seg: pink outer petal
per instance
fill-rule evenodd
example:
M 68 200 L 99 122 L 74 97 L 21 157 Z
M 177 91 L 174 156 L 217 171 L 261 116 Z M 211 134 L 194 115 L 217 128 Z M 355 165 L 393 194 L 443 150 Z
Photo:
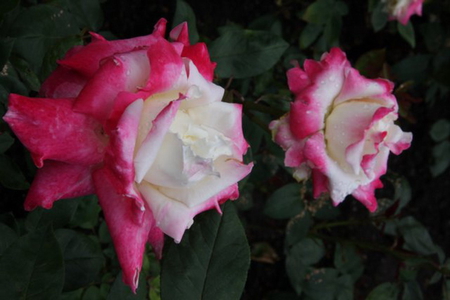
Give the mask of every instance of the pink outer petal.
M 303 152 L 304 141 L 295 139 L 292 135 L 289 126 L 290 120 L 290 116 L 291 115 L 287 114 L 279 120 L 273 121 L 269 124 L 269 128 L 272 132 L 273 140 L 278 144 L 286 151 L 285 154 L 284 164 L 289 167 L 299 167 L 305 160 Z
M 322 193 L 325 193 L 329 191 L 329 187 L 328 189 L 329 184 L 327 176 L 326 176 L 321 172 L 315 169 L 312 170 L 313 190 L 313 196 L 314 198 L 318 198 Z
M 425 0 L 413 0 L 406 9 L 402 10 L 401 14 L 397 17 L 400 23 L 404 25 L 406 25 L 412 15 L 416 14 L 420 16 L 422 15 L 422 5 L 424 1 Z
M 54 202 L 60 199 L 66 198 L 70 198 L 88 195 L 95 193 L 91 175 L 91 167 L 85 166 L 68 164 L 49 160 L 45 162 L 45 164 L 42 168 L 38 170 L 33 182 L 31 186 L 24 204 L 25 209 L 29 211 L 38 206 L 48 209 L 52 207 Z
M 84 76 L 63 66 L 59 66 L 43 83 L 39 92 L 39 95 L 44 98 L 76 98 L 84 86 L 88 78 Z
M 138 128 L 141 113 L 143 105 L 143 100 L 140 99 L 130 104 L 124 112 L 115 129 L 109 133 L 110 135 L 110 142 L 106 148 L 105 163 L 115 174 L 122 183 L 124 190 L 118 190 L 119 193 L 130 197 L 135 193 L 134 188 L 134 183 L 135 173 L 133 159 Z
M 194 45 L 187 46 L 183 48 L 182 57 L 186 57 L 190 59 L 196 66 L 198 70 L 207 81 L 212 81 L 214 77 L 214 70 L 217 63 L 211 62 L 208 50 L 206 44 L 202 43 L 198 43 Z
M 102 123 L 108 119 L 114 106 L 114 102 L 119 92 L 123 91 L 134 92 L 146 84 L 150 70 L 147 57 L 145 51 L 136 51 L 129 53 L 115 56 L 105 61 L 98 71 L 96 72 L 94 76 L 85 86 L 76 100 L 73 109 L 75 111 L 90 115 Z
M 125 110 L 129 105 L 135 101 L 140 100 L 138 99 L 144 100 L 150 97 L 150 93 L 144 91 L 140 91 L 136 93 L 126 92 L 120 92 L 115 99 L 111 113 L 105 125 L 105 131 L 109 134 L 110 130 L 112 130 L 116 127 L 118 122 Z
M 103 160 L 104 150 L 108 139 L 103 135 L 101 125 L 96 121 L 88 116 L 76 113 L 72 111 L 72 100 L 66 99 L 56 99 L 30 98 L 18 95 L 11 94 L 9 98 L 9 107 L 4 119 L 10 126 L 21 141 L 31 152 L 34 162 L 39 167 L 43 167 L 43 159 L 50 159 L 74 164 L 89 165 L 97 164 Z
M 184 66 L 182 59 L 174 46 L 164 39 L 158 39 L 148 50 L 148 58 L 150 62 L 150 76 L 146 85 L 143 89 L 152 94 L 164 91 L 173 86 L 178 80 Z
M 153 123 L 152 127 L 150 131 L 135 155 L 134 162 L 136 177 L 136 181 L 140 183 L 151 166 L 160 148 L 166 134 L 177 112 L 180 105 L 180 101 L 173 101 L 164 108 L 152 123 Z
M 188 26 L 187 22 L 183 22 L 171 30 L 170 34 L 170 38 L 175 41 L 183 44 L 184 46 L 188 46 L 189 44 L 189 37 Z
M 310 86 L 311 82 L 307 74 L 297 65 L 297 66 L 287 71 L 287 75 L 288 83 L 289 88 L 292 93 L 297 94 L 301 93 L 305 87 Z
M 382 182 L 377 178 L 368 184 L 363 186 L 359 186 L 352 194 L 355 198 L 361 202 L 370 212 L 374 212 L 377 208 L 377 202 L 376 198 L 374 194 L 375 189 L 382 188 L 383 186 Z
M 167 19 L 161 18 L 156 24 L 154 27 L 153 35 L 156 36 L 158 36 L 164 38 L 166 30 Z
M 128 39 L 112 41 L 108 41 L 98 38 L 94 38 L 93 41 L 71 56 L 63 59 L 58 62 L 61 65 L 73 69 L 90 78 L 96 73 L 100 66 L 102 60 L 121 53 L 125 53 L 137 49 L 143 49 L 149 47 L 155 43 L 156 41 L 161 39 L 158 32 L 158 35 L 150 35 Z
M 339 93 L 344 81 L 344 71 L 350 67 L 345 55 L 339 48 L 332 48 L 330 52 L 325 54 L 320 62 L 310 60 L 306 60 L 304 64 L 304 73 L 298 70 L 288 73 L 288 80 L 290 88 L 295 92 L 295 101 L 291 106 L 290 130 L 297 139 L 302 139 L 324 128 L 324 121 L 326 113 Z
M 123 280 L 135 293 L 139 279 L 139 275 L 142 265 L 143 254 L 145 250 L 145 246 L 154 225 L 154 220 L 151 212 L 148 207 L 144 207 L 144 212 L 135 204 L 135 199 L 132 199 L 118 193 L 115 187 L 120 183 L 107 169 L 103 168 L 98 170 L 93 173 L 94 184 L 108 227 L 112 237 L 117 254 L 123 273 Z M 141 214 L 145 215 L 141 219 L 137 216 Z

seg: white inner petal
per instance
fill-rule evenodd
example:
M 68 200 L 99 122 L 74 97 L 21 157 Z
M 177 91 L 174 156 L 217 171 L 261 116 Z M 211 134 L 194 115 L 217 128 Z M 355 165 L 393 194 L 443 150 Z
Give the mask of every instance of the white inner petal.
M 364 131 L 370 124 L 373 118 L 374 113 L 381 106 L 377 103 L 366 101 L 346 101 L 335 107 L 326 120 L 325 133 L 325 137 L 327 145 L 327 152 L 330 157 L 339 164 L 342 169 L 347 172 L 353 172 L 346 158 L 346 151 L 347 147 L 361 140 L 364 136 Z M 369 147 L 373 147 L 372 143 L 366 143 Z M 362 151 L 369 151 L 372 150 L 368 148 Z

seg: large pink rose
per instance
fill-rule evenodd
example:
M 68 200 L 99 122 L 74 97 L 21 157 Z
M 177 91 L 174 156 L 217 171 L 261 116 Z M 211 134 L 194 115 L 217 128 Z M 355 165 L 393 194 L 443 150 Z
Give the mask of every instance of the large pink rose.
M 323 192 L 329 192 L 335 205 L 343 201 L 346 196 L 351 194 L 360 201 L 372 212 L 376 210 L 377 206 L 374 190 L 383 186 L 378 178 L 386 172 L 388 155 L 390 151 L 398 154 L 411 145 L 412 133 L 404 133 L 394 122 L 397 118 L 398 105 L 395 98 L 392 94 L 393 84 L 385 79 L 368 79 L 361 76 L 357 70 L 351 67 L 344 54 L 339 48 L 333 48 L 330 52 L 325 54 L 320 62 L 306 59 L 303 70 L 297 66 L 287 72 L 289 88 L 295 95 L 295 100 L 291 105 L 291 111 L 280 119 L 270 124 L 274 139 L 286 151 L 285 158 L 286 166 L 295 168 L 294 177 L 298 180 L 307 179 L 311 174 L 313 181 L 313 193 L 316 198 Z
M 406 25 L 412 15 L 416 14 L 420 16 L 422 15 L 422 7 L 424 0 L 381 0 L 386 3 L 386 8 L 390 18 L 392 20 L 396 19 L 397 20 L 404 25 Z
M 25 202 L 25 208 L 30 210 L 38 206 L 51 208 L 55 200 L 96 193 L 103 211 L 123 270 L 125 283 L 136 289 L 145 245 L 148 240 L 159 257 L 162 249 L 164 233 L 179 241 L 198 213 L 213 208 L 220 211 L 219 203 L 238 197 L 238 182 L 250 172 L 252 165 L 243 165 L 242 158 L 248 146 L 243 137 L 241 125 L 241 105 L 221 102 L 224 90 L 212 82 L 215 64 L 211 62 L 205 43 L 189 44 L 186 23 L 176 27 L 170 34 L 173 43 L 164 39 L 166 20 L 160 20 L 151 35 L 126 40 L 108 41 L 93 32 L 91 44 L 72 48 L 60 62 L 57 70 L 43 83 L 39 99 L 10 94 L 8 111 L 4 118 L 21 141 L 30 151 L 38 170 Z

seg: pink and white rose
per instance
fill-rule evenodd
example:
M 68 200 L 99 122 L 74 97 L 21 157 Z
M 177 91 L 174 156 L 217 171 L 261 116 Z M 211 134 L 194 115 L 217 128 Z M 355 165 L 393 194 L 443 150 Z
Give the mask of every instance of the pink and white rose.
M 352 68 L 345 55 L 339 48 L 333 48 L 330 52 L 323 55 L 321 61 L 306 60 L 302 70 L 298 65 L 287 72 L 289 88 L 295 94 L 295 100 L 291 105 L 290 112 L 278 120 L 271 122 L 270 126 L 274 139 L 285 151 L 285 165 L 295 169 L 294 177 L 299 181 L 312 176 L 314 198 L 325 192 L 329 192 L 335 206 L 343 201 L 346 196 L 350 194 L 360 201 L 372 212 L 376 210 L 377 206 L 374 190 L 383 187 L 379 177 L 385 173 L 390 150 L 397 155 L 410 146 L 413 134 L 404 132 L 393 122 L 397 119 L 398 106 L 392 91 L 393 85 L 390 81 L 382 79 L 368 79 L 360 75 L 356 69 Z
M 391 20 L 397 19 L 401 24 L 406 25 L 408 22 L 411 16 L 415 14 L 421 16 L 422 14 L 422 7 L 424 0 L 381 0 L 385 3 L 387 11 Z
M 205 43 L 189 45 L 187 25 L 183 24 L 170 31 L 171 42 L 164 39 L 166 20 L 160 20 L 151 35 L 124 40 L 109 41 L 92 32 L 92 42 L 85 46 L 73 47 L 60 62 L 59 66 L 42 85 L 39 99 L 10 94 L 8 111 L 4 118 L 21 141 L 29 150 L 36 165 L 39 169 L 25 201 L 25 209 L 30 210 L 38 206 L 50 209 L 56 200 L 96 193 L 103 211 L 123 270 L 125 283 L 136 289 L 145 246 L 148 241 L 160 257 L 165 233 L 179 242 L 186 229 L 192 225 L 194 216 L 203 211 L 214 208 L 220 211 L 219 203 L 239 197 L 237 182 L 251 172 L 252 164 L 246 165 L 241 161 L 248 145 L 243 137 L 241 123 L 242 112 L 241 105 L 221 102 L 224 90 L 212 82 L 215 64 L 211 62 Z

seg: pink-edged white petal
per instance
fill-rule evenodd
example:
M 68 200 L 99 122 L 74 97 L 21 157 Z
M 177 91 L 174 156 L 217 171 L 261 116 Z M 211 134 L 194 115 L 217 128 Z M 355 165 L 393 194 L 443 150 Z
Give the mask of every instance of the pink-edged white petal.
M 299 167 L 305 161 L 303 151 L 304 146 L 305 142 L 301 140 L 297 140 L 292 134 L 290 130 L 290 117 L 289 112 L 279 120 L 272 121 L 269 125 L 269 128 L 272 132 L 273 140 L 278 144 L 286 151 L 285 154 L 284 164 L 289 167 Z
M 60 99 L 30 98 L 14 94 L 11 94 L 9 98 L 9 107 L 4 119 L 10 126 L 21 141 L 30 151 L 36 166 L 42 167 L 45 159 L 55 160 L 73 164 L 88 165 L 93 165 L 102 161 L 104 155 L 105 147 L 108 141 L 106 137 L 103 135 L 101 125 L 94 119 L 88 116 L 81 114 L 72 111 L 72 100 L 68 99 Z
M 175 116 L 180 105 L 180 101 L 172 101 L 169 105 L 164 108 L 161 112 L 154 120 L 150 131 L 140 147 L 138 148 L 134 159 L 134 163 L 136 175 L 136 180 L 139 184 L 153 163 L 164 140 L 164 138 Z
M 91 175 L 92 167 L 89 166 L 75 165 L 54 161 L 48 160 L 43 167 L 38 170 L 26 198 L 24 205 L 26 210 L 33 210 L 35 207 L 40 206 L 47 209 L 50 209 L 55 201 L 66 198 L 70 198 L 88 195 L 94 193 L 94 188 Z
M 114 243 L 115 248 L 123 273 L 123 281 L 135 292 L 138 286 L 139 279 L 139 275 L 142 265 L 146 242 L 148 241 L 150 233 L 154 226 L 154 220 L 151 212 L 149 208 L 144 205 L 143 210 L 135 204 L 135 199 L 129 198 L 119 193 L 116 188 L 118 180 L 107 168 L 96 170 L 93 174 L 94 183 L 99 202 L 104 212 L 105 219 L 110 233 Z M 136 217 L 141 214 L 145 217 Z
M 187 71 L 187 81 L 185 87 L 185 94 L 187 98 L 182 104 L 181 109 L 188 109 L 194 107 L 206 105 L 210 103 L 216 102 L 220 102 L 223 98 L 224 90 L 223 88 L 205 79 L 199 71 L 196 66 L 192 61 L 188 59 L 184 59 L 185 66 Z
M 239 196 L 237 184 L 232 184 L 217 193 L 216 194 L 195 206 L 189 207 L 182 203 L 168 196 L 150 184 L 145 183 L 140 186 L 141 193 L 142 193 L 152 209 L 158 226 L 163 232 L 173 238 L 176 242 L 180 242 L 186 229 L 190 228 L 194 221 L 193 218 L 199 213 L 212 208 L 219 209 L 219 204 L 229 199 L 235 199 Z
M 382 188 L 383 186 L 382 182 L 381 182 L 378 178 L 367 184 L 359 186 L 358 188 L 353 191 L 352 196 L 354 197 L 362 203 L 370 212 L 374 212 L 377 208 L 377 203 L 376 198 L 374 194 L 375 189 Z
M 183 47 L 182 57 L 186 57 L 186 58 L 190 59 L 197 68 L 200 74 L 208 81 L 212 81 L 214 77 L 214 70 L 217 63 L 211 62 L 209 54 L 207 47 L 205 43 L 198 43 L 196 44 Z
M 387 146 L 394 154 L 398 155 L 404 150 L 409 148 L 411 144 L 412 140 L 412 133 L 407 132 L 403 132 L 397 125 L 394 125 L 389 128 L 388 134 L 386 138 L 386 142 L 385 142 Z
M 393 107 L 397 107 L 397 103 L 395 97 L 391 94 L 394 86 L 392 82 L 385 79 L 368 79 L 360 75 L 357 70 L 349 67 L 345 72 L 345 79 L 342 88 L 334 101 L 334 107 L 345 101 L 349 101 L 360 100 L 376 102 L 384 106 Z
M 101 66 L 103 60 L 105 59 L 121 53 L 126 53 L 138 49 L 144 49 L 149 47 L 162 38 L 158 35 L 150 35 L 128 39 L 111 41 L 108 41 L 102 38 L 98 35 L 94 35 L 93 41 L 82 48 L 74 54 L 57 62 L 61 65 L 74 70 L 89 78 L 93 76 Z
M 363 152 L 364 144 L 365 130 L 369 128 L 373 120 L 376 111 L 380 109 L 380 105 L 376 103 L 363 101 L 343 102 L 332 110 L 326 121 L 325 138 L 327 142 L 327 151 L 329 156 L 340 164 L 343 168 L 347 168 L 347 163 L 350 163 L 355 173 L 359 173 L 359 162 Z M 347 147 L 361 141 L 360 154 L 353 150 L 352 153 L 359 158 L 347 160 Z
M 125 54 L 117 55 L 105 61 L 92 79 L 88 81 L 79 95 L 74 104 L 74 111 L 86 114 L 95 118 L 100 122 L 104 123 L 109 118 L 114 106 L 114 102 L 119 92 L 135 92 L 146 84 L 150 71 L 150 67 L 146 51 L 135 51 Z
M 254 164 L 245 165 L 237 160 L 222 158 L 216 160 L 214 163 L 214 168 L 221 176 L 212 175 L 208 176 L 190 188 L 181 187 L 177 188 L 171 188 L 159 186 L 158 190 L 170 198 L 175 199 L 180 202 L 189 207 L 193 207 L 212 197 L 219 192 L 232 184 L 237 182 L 249 174 Z

